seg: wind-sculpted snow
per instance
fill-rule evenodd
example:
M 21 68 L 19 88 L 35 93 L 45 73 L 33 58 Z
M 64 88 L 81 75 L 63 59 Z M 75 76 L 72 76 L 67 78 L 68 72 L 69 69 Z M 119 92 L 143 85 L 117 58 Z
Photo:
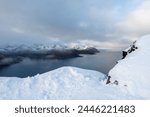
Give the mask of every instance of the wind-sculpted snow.
M 117 82 L 119 86 L 123 86 L 127 88 L 130 94 L 134 95 L 135 96 L 139 96 L 144 99 L 150 99 L 150 45 L 150 35 L 148 36 L 143 37 L 136 42 L 135 45 L 137 48 L 135 51 L 129 54 L 125 57 L 125 59 L 119 61 L 119 62 L 109 73 L 109 74 L 111 77 L 110 81 L 112 82 L 110 83 Z
M 0 99 L 132 99 L 133 97 L 128 95 L 126 91 L 126 89 L 121 89 L 114 85 L 110 86 L 106 85 L 105 82 L 106 76 L 103 74 L 99 72 L 95 71 L 87 70 L 71 67 L 64 67 L 39 75 L 37 75 L 33 77 L 23 78 L 24 79 L 19 78 L 1 77 L 0 80 Z

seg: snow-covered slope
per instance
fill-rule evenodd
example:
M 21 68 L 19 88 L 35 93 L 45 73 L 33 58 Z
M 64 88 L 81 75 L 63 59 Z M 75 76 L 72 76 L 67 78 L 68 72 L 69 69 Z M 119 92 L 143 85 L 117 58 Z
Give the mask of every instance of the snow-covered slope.
M 150 41 L 150 36 L 145 36 L 137 41 L 135 45 L 137 48 L 135 51 L 127 55 L 125 59 L 119 61 L 119 62 L 109 73 L 110 79 L 110 83 L 106 85 L 107 77 L 103 74 L 99 72 L 77 68 L 71 67 L 63 67 L 43 74 L 21 79 L 16 77 L 13 78 L 9 77 L 0 77 L 0 99 L 150 99 L 150 71 L 149 73 L 150 67 L 150 45 L 149 47 Z
M 111 77 L 111 79 L 110 79 L 112 83 L 116 81 L 117 81 L 119 86 L 125 86 L 128 90 L 130 94 L 137 96 L 139 96 L 145 99 L 150 99 L 150 34 L 149 36 L 145 36 L 138 40 L 137 41 L 135 44 L 135 46 L 139 48 L 135 50 L 135 51 L 127 55 L 125 59 L 119 61 L 119 62 L 109 73 L 109 74 Z
M 53 71 L 32 77 L 24 78 L 25 79 L 17 78 L 1 77 L 0 80 L 0 99 L 131 99 L 135 98 L 129 95 L 128 96 L 126 89 L 121 89 L 114 85 L 110 86 L 106 85 L 105 80 L 106 76 L 103 74 L 99 72 L 71 67 L 63 67 Z

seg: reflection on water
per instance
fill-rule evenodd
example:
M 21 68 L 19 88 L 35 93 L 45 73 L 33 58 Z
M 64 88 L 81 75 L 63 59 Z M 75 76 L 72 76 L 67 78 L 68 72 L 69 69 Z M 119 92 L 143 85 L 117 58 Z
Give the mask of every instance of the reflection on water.
M 63 66 L 73 66 L 77 67 L 82 68 L 93 70 L 96 70 L 106 74 L 108 73 L 110 69 L 112 69 L 118 60 L 121 59 L 121 52 L 105 51 L 100 51 L 102 52 L 95 54 L 97 55 L 85 55 L 82 57 L 74 58 L 63 60 L 54 59 L 52 60 L 37 60 L 25 59 L 21 62 L 4 68 L 0 70 L 0 76 L 11 76 L 24 77 L 36 75 L 36 74 L 41 73 L 47 72 Z

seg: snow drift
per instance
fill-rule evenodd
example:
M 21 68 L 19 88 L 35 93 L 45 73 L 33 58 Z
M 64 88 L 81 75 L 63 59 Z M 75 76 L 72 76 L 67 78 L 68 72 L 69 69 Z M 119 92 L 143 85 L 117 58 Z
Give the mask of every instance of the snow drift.
M 58 69 L 39 75 L 37 75 L 33 77 L 23 78 L 25 79 L 17 78 L 11 78 L 1 77 L 0 80 L 0 99 L 127 99 L 132 99 L 133 97 L 128 95 L 125 90 L 120 89 L 116 86 L 107 86 L 105 82 L 105 79 L 107 77 L 103 74 L 99 72 L 70 67 L 63 67 Z

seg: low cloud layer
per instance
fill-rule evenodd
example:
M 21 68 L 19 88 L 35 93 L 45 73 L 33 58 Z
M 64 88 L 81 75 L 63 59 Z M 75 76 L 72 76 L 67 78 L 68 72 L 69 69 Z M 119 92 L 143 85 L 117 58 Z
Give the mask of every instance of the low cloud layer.
M 100 42 L 113 44 L 120 47 L 130 43 L 131 41 L 141 35 L 149 33 L 150 23 L 149 25 L 150 18 L 148 14 L 150 14 L 150 2 L 146 0 L 108 0 L 110 1 L 102 0 L 41 0 L 23 0 L 25 1 L 17 0 L 0 0 L 0 39 L 1 43 L 9 44 L 18 42 L 21 43 L 47 42 L 65 41 L 88 40 L 91 40 Z M 110 44 L 106 44 L 107 47 Z

